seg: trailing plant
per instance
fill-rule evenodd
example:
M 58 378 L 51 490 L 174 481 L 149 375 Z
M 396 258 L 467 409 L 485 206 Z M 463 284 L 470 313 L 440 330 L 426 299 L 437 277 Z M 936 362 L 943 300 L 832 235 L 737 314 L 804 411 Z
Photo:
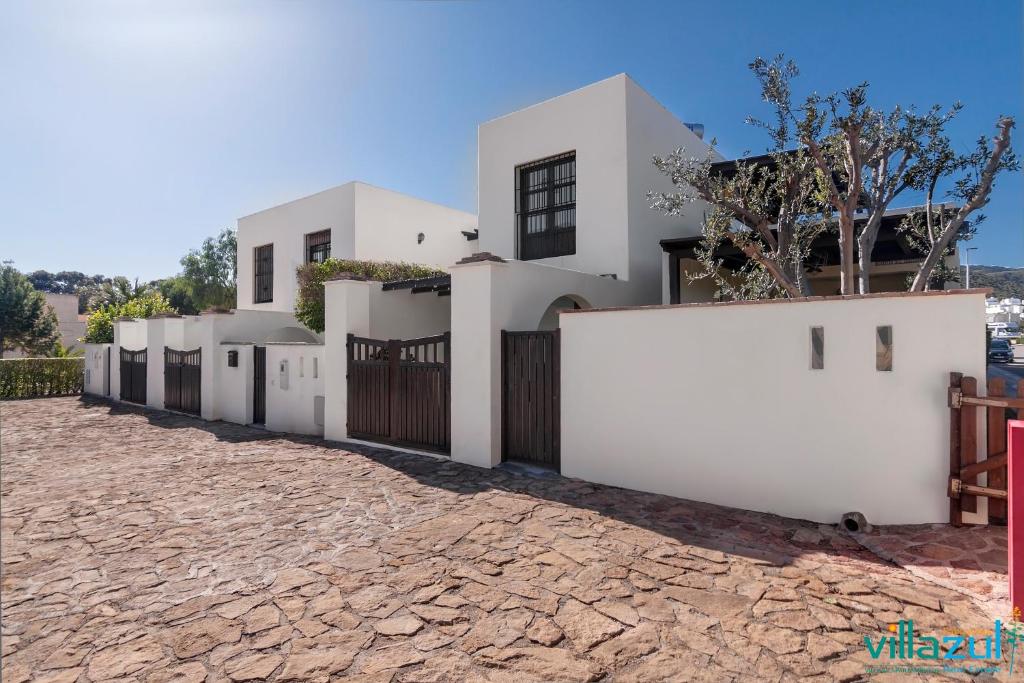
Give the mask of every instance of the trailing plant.
M 142 296 L 120 303 L 104 305 L 90 312 L 87 322 L 86 333 L 83 339 L 86 343 L 113 343 L 113 324 L 115 320 L 122 317 L 137 318 L 147 318 L 159 313 L 177 313 L 164 296 L 158 292 L 151 291 Z
M 444 271 L 427 266 L 400 262 L 352 260 L 331 258 L 319 263 L 309 263 L 299 267 L 297 271 L 298 291 L 296 305 L 296 318 L 311 330 L 321 334 L 325 328 L 324 297 L 324 281 L 338 275 L 348 274 L 365 279 L 384 282 L 445 275 Z
M 0 360 L 0 399 L 18 399 L 82 394 L 84 378 L 84 358 L 18 358 Z

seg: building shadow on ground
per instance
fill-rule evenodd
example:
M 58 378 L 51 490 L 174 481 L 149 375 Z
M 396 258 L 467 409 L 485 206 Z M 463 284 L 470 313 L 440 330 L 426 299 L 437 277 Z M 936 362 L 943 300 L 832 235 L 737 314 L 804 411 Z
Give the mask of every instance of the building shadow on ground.
M 357 443 L 328 441 L 317 437 L 266 431 L 260 428 L 201 418 L 85 395 L 80 400 L 84 406 L 106 408 L 110 415 L 141 415 L 152 425 L 163 429 L 198 429 L 219 440 L 232 443 L 256 442 L 302 444 L 340 453 L 356 453 L 426 486 L 468 496 L 497 491 L 523 495 L 553 503 L 588 510 L 692 546 L 738 555 L 765 565 L 784 567 L 803 556 L 817 553 L 894 567 L 899 565 L 876 554 L 852 536 L 829 525 L 593 483 L 521 467 L 483 469 L 435 457 Z M 943 525 L 884 526 L 875 532 L 903 541 L 904 550 L 918 546 L 929 548 L 948 542 L 968 547 L 977 541 L 977 534 L 989 534 L 985 543 L 1005 546 L 1005 529 L 952 529 Z M 950 567 L 950 557 L 936 551 L 935 557 L 912 552 L 908 556 L 917 567 Z M 999 563 L 996 559 L 980 569 L 999 572 Z

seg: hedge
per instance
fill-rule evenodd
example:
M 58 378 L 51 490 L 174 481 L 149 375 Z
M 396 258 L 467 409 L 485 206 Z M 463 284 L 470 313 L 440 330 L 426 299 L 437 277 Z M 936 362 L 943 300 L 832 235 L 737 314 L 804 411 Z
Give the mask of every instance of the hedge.
M 84 358 L 30 358 L 0 359 L 0 400 L 73 395 L 82 394 L 84 381 Z
M 330 277 L 341 274 L 350 274 L 371 280 L 384 282 L 445 275 L 444 271 L 427 266 L 398 262 L 380 262 L 330 258 L 320 263 L 309 263 L 299 267 L 297 271 L 298 290 L 295 317 L 308 328 L 318 333 L 323 333 L 325 325 L 325 315 L 324 282 Z

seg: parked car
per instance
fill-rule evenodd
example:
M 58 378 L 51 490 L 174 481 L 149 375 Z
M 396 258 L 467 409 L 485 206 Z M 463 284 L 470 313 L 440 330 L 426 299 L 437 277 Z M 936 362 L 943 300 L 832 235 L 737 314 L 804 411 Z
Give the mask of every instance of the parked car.
M 1004 339 L 993 339 L 989 345 L 988 358 L 989 362 L 997 362 L 1008 363 L 1013 361 L 1014 355 L 1013 350 L 1008 341 Z

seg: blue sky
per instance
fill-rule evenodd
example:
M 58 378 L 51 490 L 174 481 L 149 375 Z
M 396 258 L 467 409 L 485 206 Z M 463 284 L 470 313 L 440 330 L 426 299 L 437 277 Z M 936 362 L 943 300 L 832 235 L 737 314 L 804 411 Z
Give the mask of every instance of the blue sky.
M 765 149 L 763 133 L 744 124 L 745 115 L 765 113 L 747 65 L 754 56 L 785 52 L 801 65 L 797 92 L 835 90 L 867 79 L 878 106 L 964 102 L 967 108 L 950 128 L 954 143 L 966 151 L 980 133 L 991 134 L 997 114 L 1021 116 L 1022 18 L 1021 2 L 726 2 L 389 2 L 229 1 L 130 2 L 7 0 L 0 7 L 0 203 L 0 257 L 24 271 L 65 269 L 151 279 L 175 273 L 182 253 L 245 214 L 356 178 L 474 212 L 477 123 L 620 72 L 627 72 L 682 120 L 703 122 L 726 156 Z M 1024 267 L 1024 222 L 1020 208 L 1024 183 L 1020 173 L 1001 178 L 971 262 Z

